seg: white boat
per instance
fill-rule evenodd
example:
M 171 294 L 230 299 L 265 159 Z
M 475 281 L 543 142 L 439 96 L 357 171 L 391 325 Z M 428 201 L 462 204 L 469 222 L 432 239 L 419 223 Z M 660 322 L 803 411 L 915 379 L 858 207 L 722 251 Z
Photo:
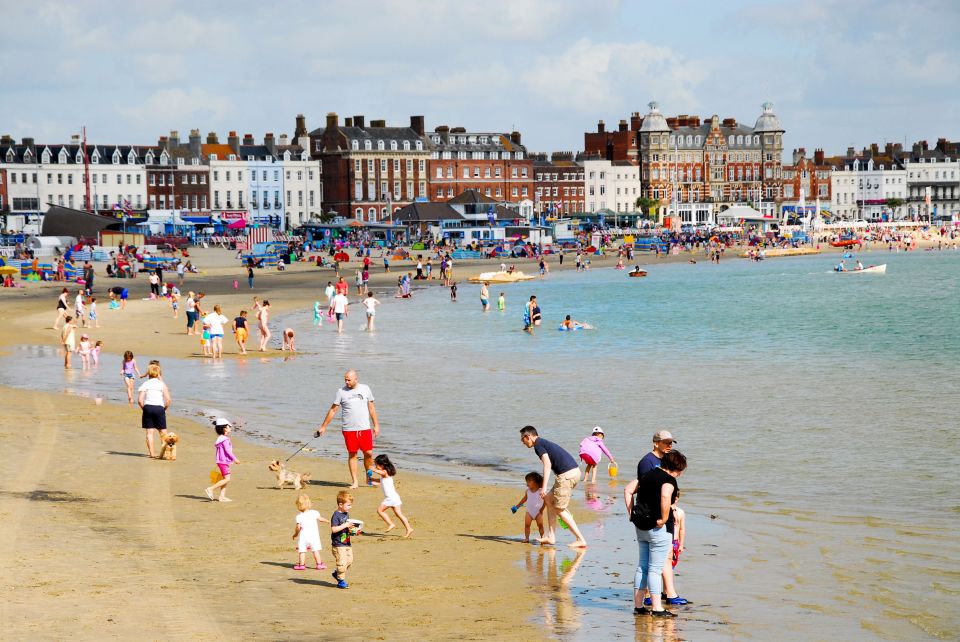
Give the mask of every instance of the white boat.
M 844 270 L 837 273 L 844 274 L 859 274 L 868 273 L 881 274 L 885 274 L 886 270 L 886 264 L 882 264 L 878 265 L 873 265 L 860 269 Z
M 495 272 L 486 272 L 476 276 L 469 277 L 468 281 L 472 283 L 488 282 L 491 283 L 510 283 L 535 279 L 537 277 L 530 275 L 525 275 L 522 271 L 516 270 L 512 272 L 505 272 L 501 271 Z

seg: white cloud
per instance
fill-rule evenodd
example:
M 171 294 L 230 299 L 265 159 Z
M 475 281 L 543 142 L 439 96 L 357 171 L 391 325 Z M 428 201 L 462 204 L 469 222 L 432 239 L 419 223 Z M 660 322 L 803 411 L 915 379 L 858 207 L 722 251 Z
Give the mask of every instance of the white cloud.
M 145 131 L 156 130 L 161 131 L 178 123 L 185 123 L 192 127 L 207 128 L 210 123 L 217 125 L 224 124 L 233 113 L 232 102 L 228 97 L 214 94 L 204 89 L 195 87 L 188 89 L 163 89 L 155 92 L 140 101 L 135 101 L 128 105 L 116 107 L 116 112 L 133 126 Z

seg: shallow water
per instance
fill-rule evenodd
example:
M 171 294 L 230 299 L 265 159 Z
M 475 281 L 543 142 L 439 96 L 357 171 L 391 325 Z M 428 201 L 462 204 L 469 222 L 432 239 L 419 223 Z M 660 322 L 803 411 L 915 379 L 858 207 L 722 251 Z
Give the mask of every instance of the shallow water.
M 621 482 L 609 486 L 605 472 L 576 511 L 601 513 L 584 531 L 592 545 L 580 561 L 567 550 L 523 552 L 533 587 L 543 598 L 542 623 L 561 638 L 710 639 L 949 639 L 960 630 L 960 546 L 953 534 L 960 519 L 958 356 L 960 254 L 953 252 L 863 255 L 864 264 L 888 262 L 887 275 L 835 275 L 830 257 L 649 266 L 650 277 L 634 280 L 615 270 L 557 274 L 537 282 L 490 288 L 493 296 L 506 291 L 508 311 L 481 313 L 476 286 L 462 284 L 456 304 L 441 287 L 417 292 L 414 299 L 381 305 L 376 335 L 360 332 L 362 314 L 356 309 L 343 336 L 312 327 L 309 312 L 277 320 L 298 330 L 299 354 L 291 359 L 164 360 L 164 373 L 180 410 L 218 410 L 243 419 L 246 433 L 295 449 L 320 422 L 347 367 L 355 367 L 376 395 L 383 431 L 379 444 L 401 467 L 514 484 L 520 493 L 523 472 L 536 469 L 536 457 L 519 443 L 518 428 L 529 422 L 573 452 L 595 424 L 605 427 L 608 444 L 621 463 Z M 690 520 L 688 548 L 678 568 L 680 593 L 696 602 L 674 623 L 635 622 L 628 608 L 637 546 L 623 514 L 621 491 L 655 429 L 671 429 L 691 464 L 679 481 Z M 117 357 L 105 357 L 98 372 L 39 378 L 41 386 L 122 401 Z M 37 385 L 36 368 L 56 373 L 58 361 L 53 348 L 26 348 L 0 363 L 0 385 Z M 521 331 L 521 301 L 537 293 L 546 323 L 532 337 Z M 598 329 L 565 334 L 555 330 L 565 313 Z M 340 455 L 340 439 L 334 434 L 311 443 L 319 454 Z

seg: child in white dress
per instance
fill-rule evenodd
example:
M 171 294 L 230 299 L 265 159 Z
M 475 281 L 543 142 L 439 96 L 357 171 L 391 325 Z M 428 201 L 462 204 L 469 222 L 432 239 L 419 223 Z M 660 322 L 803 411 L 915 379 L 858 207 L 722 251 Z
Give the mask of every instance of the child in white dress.
M 544 501 L 540 494 L 543 483 L 543 478 L 541 474 L 536 472 L 530 472 L 525 477 L 527 488 L 525 495 L 518 503 L 511 508 L 512 512 L 516 513 L 521 506 L 525 506 L 526 510 L 524 532 L 524 542 L 529 544 L 529 539 L 532 522 L 535 520 L 542 539 L 544 534 L 543 513 Z
M 294 566 L 294 570 L 304 570 L 306 551 L 312 551 L 316 565 L 316 570 L 324 570 L 326 567 L 320 556 L 321 544 L 318 522 L 327 522 L 330 521 L 322 517 L 318 511 L 311 509 L 311 500 L 307 494 L 300 494 L 295 502 L 299 512 L 296 518 L 296 526 L 292 539 L 297 539 L 298 563 Z
M 377 510 L 378 515 L 387 523 L 386 533 L 396 527 L 386 511 L 390 507 L 406 529 L 405 537 L 410 537 L 413 530 L 408 520 L 401 510 L 402 501 L 395 488 L 394 479 L 397 471 L 387 455 L 383 454 L 374 458 L 375 472 L 380 476 L 380 485 L 383 491 L 384 499 Z

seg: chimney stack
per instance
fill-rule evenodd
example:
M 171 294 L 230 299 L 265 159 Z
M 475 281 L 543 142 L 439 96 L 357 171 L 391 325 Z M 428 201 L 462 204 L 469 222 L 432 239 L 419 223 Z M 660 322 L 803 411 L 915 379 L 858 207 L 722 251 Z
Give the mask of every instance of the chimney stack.
M 72 135 L 71 136 L 71 144 L 75 145 L 80 144 L 81 140 L 80 139 L 80 135 L 78 134 L 74 134 Z
M 440 125 L 435 128 L 435 132 L 439 134 L 443 143 L 449 143 L 449 133 L 450 129 L 449 126 L 444 125 Z
M 344 124 L 345 127 L 353 127 L 353 118 L 351 117 L 345 117 Z
M 816 166 L 820 166 L 824 165 L 825 156 L 824 155 L 824 149 L 815 149 L 814 156 L 814 163 Z
M 642 118 L 638 112 L 632 112 L 630 119 L 630 127 L 631 131 L 637 131 L 640 129 L 642 122 Z
M 168 137 L 164 136 L 160 136 L 158 140 L 158 145 L 162 150 L 169 151 Z
M 14 139 L 8 134 L 4 134 L 0 139 L 0 144 L 6 145 L 10 145 L 14 144 Z
M 338 127 L 338 115 L 334 112 L 328 112 L 326 119 L 326 129 L 332 129 Z
M 309 136 L 306 128 L 305 117 L 303 114 L 297 114 L 295 121 L 296 122 L 295 131 L 293 135 L 294 139 L 297 139 L 302 137 Z
M 848 146 L 846 154 L 847 159 L 848 158 L 853 158 L 856 156 L 856 152 L 854 147 L 850 146 Z
M 618 131 L 621 132 L 626 132 L 628 129 L 627 121 L 625 119 L 621 119 L 619 122 L 618 127 Z
M 171 130 L 169 138 L 169 144 L 171 149 L 174 149 L 178 147 L 180 143 L 178 130 Z
M 30 137 L 26 137 L 22 139 L 22 145 L 33 148 L 34 144 L 34 138 Z
M 510 137 L 511 141 L 516 145 L 521 145 L 521 133 L 517 131 L 513 131 L 515 132 L 511 132 Z
M 288 136 L 285 133 L 280 135 L 279 140 L 279 145 L 282 146 L 288 146 L 289 144 L 289 140 Z
M 228 131 L 228 144 L 235 154 L 239 156 L 239 149 L 240 141 L 236 131 Z
M 599 120 L 601 121 L 598 121 L 597 129 L 597 133 L 605 133 L 605 124 L 603 120 Z
M 365 128 L 365 115 L 354 115 L 353 120 L 355 127 L 361 128 Z
M 412 115 L 410 118 L 410 126 L 418 136 L 423 137 L 425 132 L 425 123 L 424 116 L 420 115 Z
M 383 119 L 379 119 L 373 120 L 373 118 L 370 122 L 370 127 L 381 128 L 386 128 L 386 121 Z
M 190 153 L 193 158 L 199 158 L 201 155 L 201 137 L 199 129 L 192 129 L 190 132 L 189 141 Z
M 267 133 L 264 138 L 264 145 L 269 151 L 271 155 L 276 155 L 276 143 L 275 138 L 273 133 Z
M 218 144 L 218 138 L 216 132 L 210 132 L 207 134 L 206 143 L 209 144 Z M 171 135 L 171 147 L 173 144 L 173 138 Z
M 253 136 L 249 133 L 244 135 L 242 143 L 243 146 L 250 146 L 255 145 L 255 141 Z

